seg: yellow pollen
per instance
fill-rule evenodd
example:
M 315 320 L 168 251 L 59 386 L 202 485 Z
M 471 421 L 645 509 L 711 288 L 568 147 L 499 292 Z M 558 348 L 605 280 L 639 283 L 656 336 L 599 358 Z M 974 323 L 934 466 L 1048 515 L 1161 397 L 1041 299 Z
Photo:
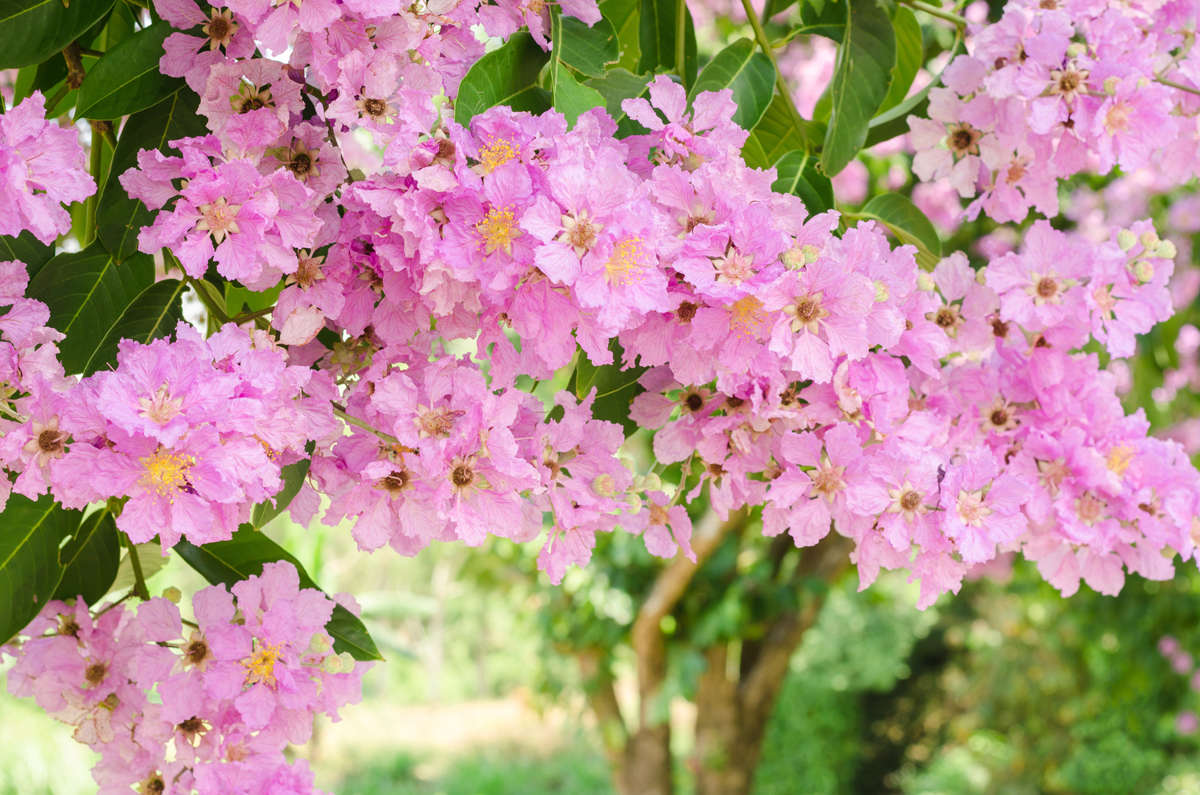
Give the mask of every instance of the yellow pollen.
M 621 240 L 614 245 L 613 253 L 605 265 L 605 269 L 608 282 L 612 285 L 627 285 L 639 278 L 643 270 L 641 262 L 645 252 L 641 238 L 632 237 Z
M 767 318 L 762 301 L 752 295 L 746 295 L 730 306 L 730 323 L 731 329 L 750 336 L 757 335 L 761 330 Z
M 242 664 L 247 670 L 245 684 L 249 686 L 260 682 L 272 687 L 275 685 L 274 666 L 283 655 L 283 644 L 266 644 L 260 645 L 256 642 L 257 647 L 251 656 L 242 660 Z
M 485 173 L 490 173 L 503 164 L 517 157 L 517 151 L 508 140 L 501 138 L 491 140 L 480 149 L 480 160 Z
M 1118 445 L 1110 450 L 1107 456 L 1107 468 L 1118 476 L 1123 476 L 1125 472 L 1133 461 L 1136 452 L 1133 447 L 1125 445 Z
M 161 495 L 166 495 L 179 490 L 187 481 L 188 472 L 195 462 L 194 456 L 180 453 L 171 453 L 161 449 L 152 455 L 138 459 L 145 470 L 140 482 L 144 487 Z
M 522 234 L 521 230 L 517 227 L 514 212 L 509 208 L 493 208 L 474 226 L 482 239 L 482 243 L 486 254 L 490 254 L 501 248 L 506 254 L 511 255 L 513 241 Z

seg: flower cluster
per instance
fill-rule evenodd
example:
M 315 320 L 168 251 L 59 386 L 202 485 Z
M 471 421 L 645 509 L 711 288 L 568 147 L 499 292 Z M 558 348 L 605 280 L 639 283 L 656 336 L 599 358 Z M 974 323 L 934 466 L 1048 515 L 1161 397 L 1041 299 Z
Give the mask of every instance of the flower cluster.
M 1116 165 L 1126 172 L 1149 167 L 1181 183 L 1197 175 L 1200 162 L 1196 156 L 1200 134 L 1200 51 L 1193 47 L 1198 10 L 1190 3 L 1110 3 L 1023 0 L 1006 4 L 1002 18 L 995 24 L 976 26 L 968 54 L 957 57 L 942 74 L 945 87 L 931 90 L 928 119 L 911 119 L 912 145 L 918 150 L 913 170 L 921 179 L 948 179 L 963 197 L 976 197 L 967 209 L 970 218 L 982 211 L 999 222 L 1023 219 L 1030 207 L 1048 216 L 1058 213 L 1057 180 L 1086 170 L 1107 173 Z
M 36 92 L 0 116 L 0 203 L 5 209 L 0 215 L 0 235 L 17 235 L 27 229 L 45 244 L 52 244 L 57 237 L 70 229 L 71 219 L 61 204 L 81 201 L 94 193 L 97 187 L 85 167 L 83 151 L 74 128 L 64 128 L 45 118 L 45 101 L 41 92 Z
M 229 325 L 208 339 L 181 323 L 175 341 L 157 340 L 147 345 L 123 341 L 116 370 L 98 373 L 78 381 L 38 382 L 43 387 L 13 401 L 13 419 L 3 421 L 5 433 L 0 453 L 9 467 L 22 472 L 14 488 L 32 498 L 48 490 L 69 508 L 114 499 L 122 504 L 117 526 L 138 544 L 158 537 L 166 550 L 183 536 L 198 544 L 229 538 L 255 504 L 273 497 L 281 487 L 280 468 L 305 456 L 308 441 L 338 434 L 319 373 L 286 363 L 285 353 L 267 334 Z
M 166 795 L 197 791 L 261 795 L 314 793 L 312 774 L 304 762 L 288 763 L 283 752 L 287 745 L 308 742 L 316 714 L 337 718 L 337 709 L 361 699 L 361 678 L 369 664 L 355 662 L 347 653 L 334 653 L 332 638 L 323 630 L 335 604 L 318 590 L 300 589 L 297 571 L 289 562 L 267 563 L 261 574 L 236 583 L 231 591 L 216 585 L 195 593 L 192 603 L 195 621 L 182 621 L 178 606 L 162 597 L 147 600 L 134 610 L 116 602 L 90 613 L 85 603 L 50 602 L 16 642 L 2 650 L 16 659 L 6 678 L 13 695 L 33 698 L 47 713 L 74 728 L 74 738 L 101 755 L 93 773 L 102 795 L 136 791 Z

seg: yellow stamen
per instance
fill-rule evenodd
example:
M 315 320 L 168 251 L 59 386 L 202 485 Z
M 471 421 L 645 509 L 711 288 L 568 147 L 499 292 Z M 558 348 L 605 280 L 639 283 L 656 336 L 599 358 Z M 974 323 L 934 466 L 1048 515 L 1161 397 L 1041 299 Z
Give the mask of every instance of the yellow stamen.
M 508 140 L 501 138 L 491 140 L 480 149 L 480 160 L 485 173 L 490 173 L 503 164 L 517 157 L 517 151 Z
M 503 249 L 506 254 L 511 255 L 513 241 L 523 233 L 517 226 L 514 212 L 509 208 L 493 208 L 474 226 L 482 239 L 483 246 L 486 254 L 490 254 L 499 249 Z
M 186 483 L 189 470 L 195 463 L 194 457 L 186 454 L 168 452 L 161 449 L 152 455 L 138 459 L 146 471 L 139 480 L 144 487 L 161 495 L 166 495 L 179 490 Z
M 643 270 L 641 262 L 645 253 L 641 238 L 635 237 L 630 237 L 615 243 L 612 255 L 605 265 L 606 276 L 610 285 L 627 285 L 639 278 Z
M 757 335 L 761 330 L 767 318 L 762 301 L 752 295 L 746 295 L 730 306 L 730 323 L 731 329 L 750 336 Z
M 260 645 L 255 641 L 257 647 L 251 656 L 241 661 L 243 666 L 247 669 L 245 684 L 249 686 L 260 682 L 272 687 L 275 685 L 274 667 L 283 654 L 283 644 L 264 644 Z
M 1107 456 L 1107 468 L 1119 477 L 1123 476 L 1135 457 L 1136 452 L 1133 447 L 1126 445 L 1118 445 L 1110 450 Z

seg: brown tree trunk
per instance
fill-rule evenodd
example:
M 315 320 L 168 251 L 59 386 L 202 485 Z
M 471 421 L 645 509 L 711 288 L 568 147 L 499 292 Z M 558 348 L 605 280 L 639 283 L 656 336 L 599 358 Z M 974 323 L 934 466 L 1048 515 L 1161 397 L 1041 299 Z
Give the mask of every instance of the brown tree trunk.
M 643 727 L 632 735 L 626 745 L 622 762 L 616 773 L 617 791 L 622 795 L 671 795 L 673 789 L 669 723 Z

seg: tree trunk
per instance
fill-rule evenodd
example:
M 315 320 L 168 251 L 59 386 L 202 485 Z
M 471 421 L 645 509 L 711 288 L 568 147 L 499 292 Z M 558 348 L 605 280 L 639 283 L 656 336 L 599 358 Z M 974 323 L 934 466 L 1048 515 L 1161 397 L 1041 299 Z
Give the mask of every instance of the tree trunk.
M 672 795 L 673 789 L 669 722 L 640 729 L 630 737 L 625 748 L 622 761 L 616 773 L 616 787 L 620 795 Z

